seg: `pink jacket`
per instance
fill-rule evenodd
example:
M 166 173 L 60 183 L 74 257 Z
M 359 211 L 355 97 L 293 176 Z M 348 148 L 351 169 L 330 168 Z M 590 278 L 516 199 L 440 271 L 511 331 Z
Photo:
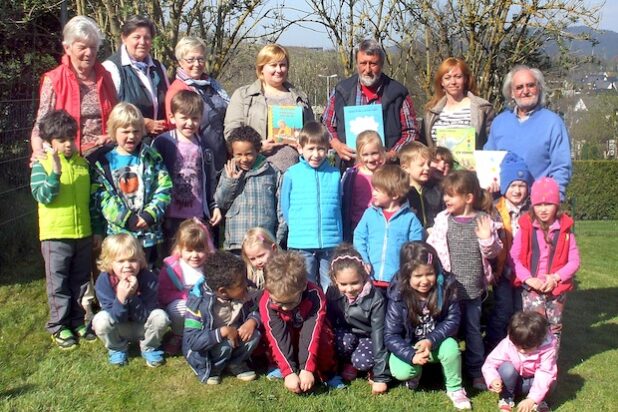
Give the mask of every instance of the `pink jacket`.
M 557 355 L 556 340 L 552 333 L 548 333 L 543 343 L 534 352 L 527 354 L 520 353 L 508 337 L 504 338 L 492 352 L 488 355 L 482 368 L 482 373 L 488 388 L 493 381 L 500 378 L 498 368 L 505 362 L 510 362 L 518 372 L 521 377 L 526 378 L 535 377 L 527 397 L 531 399 L 537 404 L 543 401 L 551 386 L 557 380 Z
M 179 299 L 186 300 L 188 296 L 188 292 L 185 288 L 184 278 L 180 264 L 180 258 L 175 254 L 164 259 L 164 264 L 159 273 L 158 299 L 161 306 L 165 308 L 171 302 Z
M 443 268 L 447 271 L 451 271 L 451 265 L 447 239 L 448 223 L 448 219 L 450 215 L 445 209 L 437 215 L 435 219 L 433 228 L 426 242 L 431 244 L 436 250 L 441 261 Z M 479 239 L 478 243 L 483 259 L 483 266 L 486 284 L 490 283 L 494 277 L 489 259 L 496 257 L 502 248 L 502 243 L 499 238 L 497 231 L 501 228 L 501 224 L 492 220 L 493 225 L 491 238 L 483 240 Z

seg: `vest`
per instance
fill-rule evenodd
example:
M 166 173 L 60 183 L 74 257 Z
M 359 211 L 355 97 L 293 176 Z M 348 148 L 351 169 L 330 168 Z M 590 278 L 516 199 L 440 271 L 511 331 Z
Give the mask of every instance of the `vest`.
M 136 73 L 134 68 L 130 65 L 123 66 L 121 62 L 121 54 L 119 50 L 107 59 L 114 63 L 118 69 L 121 81 L 119 94 L 118 96 L 119 100 L 133 104 L 138 108 L 144 117 L 156 120 L 160 120 L 165 119 L 165 95 L 167 91 L 167 86 L 161 64 L 158 60 L 152 59 L 155 66 L 150 68 L 150 74 L 156 90 L 158 102 L 157 118 L 154 119 L 153 103 L 151 99 L 150 94 Z
M 382 73 L 381 100 L 385 137 L 385 145 L 387 150 L 392 148 L 401 137 L 401 127 L 400 112 L 403 102 L 408 95 L 408 91 L 403 85 L 383 74 Z M 358 86 L 358 76 L 357 74 L 340 82 L 335 88 L 335 112 L 337 120 L 337 131 L 338 137 L 342 142 L 346 141 L 344 114 L 344 106 L 356 106 L 356 93 Z
M 90 201 L 90 183 L 89 166 L 85 159 L 76 155 L 67 160 L 61 153 L 59 157 L 61 162 L 62 172 L 60 176 L 60 187 L 59 192 L 52 202 L 46 205 L 38 203 L 39 218 L 40 240 L 59 239 L 80 239 L 92 235 L 89 207 Z M 52 171 L 52 163 L 51 156 L 46 156 L 48 158 L 40 160 L 48 176 Z

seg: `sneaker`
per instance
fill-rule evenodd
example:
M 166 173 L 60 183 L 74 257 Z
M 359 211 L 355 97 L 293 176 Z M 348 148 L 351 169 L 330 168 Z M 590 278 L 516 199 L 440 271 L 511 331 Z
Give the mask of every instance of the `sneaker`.
M 233 363 L 229 364 L 227 368 L 229 372 L 233 375 L 238 379 L 242 381 L 251 381 L 256 379 L 257 377 L 256 373 L 248 366 L 246 362 L 242 362 L 238 363 Z
M 476 377 L 478 378 L 473 378 L 472 383 L 472 387 L 477 390 L 480 391 L 486 391 L 487 389 L 486 383 L 482 377 Z
M 468 410 L 472 409 L 470 401 L 466 394 L 465 390 L 463 388 L 455 391 L 447 391 L 447 395 L 451 400 L 455 408 L 459 410 Z
M 127 364 L 127 360 L 128 356 L 126 351 L 121 351 L 111 350 L 111 348 L 108 352 L 108 360 L 111 365 L 118 366 L 123 366 Z
M 250 370 L 248 371 L 242 372 L 235 375 L 237 379 L 241 380 L 246 382 L 255 380 L 257 378 L 257 374 L 254 371 Z
M 536 409 L 534 409 L 538 412 L 550 412 L 550 409 L 548 405 L 545 401 L 541 401 L 537 406 L 536 404 Z
M 352 381 L 353 380 L 357 377 L 358 371 L 353 365 L 348 363 L 343 366 L 341 376 L 344 380 L 348 381 Z
M 76 339 L 71 330 L 67 328 L 63 327 L 59 331 L 55 333 L 51 336 L 52 340 L 60 349 L 65 350 L 70 350 L 75 348 L 77 343 Z
M 267 373 L 266 378 L 271 381 L 282 379 L 283 379 L 283 377 L 280 369 L 278 368 L 276 368 Z
M 182 344 L 182 336 L 180 335 L 173 334 L 167 341 L 164 345 L 163 347 L 165 354 L 169 355 L 171 356 L 176 355 L 180 352 Z
M 155 368 L 160 366 L 165 363 L 164 355 L 163 351 L 159 350 L 153 350 L 151 351 L 143 351 L 141 356 L 145 359 L 147 367 Z
M 499 411 L 505 412 L 509 412 L 512 411 L 515 406 L 515 404 L 512 398 L 501 398 L 498 403 Z
M 221 382 L 221 377 L 219 376 L 211 376 L 206 380 L 206 384 L 209 385 L 219 385 Z
M 417 376 L 413 378 L 406 381 L 405 381 L 404 385 L 407 389 L 411 390 L 415 390 L 418 388 L 420 381 L 420 376 Z
M 82 325 L 81 325 L 74 329 L 75 334 L 76 334 L 80 341 L 92 342 L 96 341 L 96 335 L 90 326 Z
M 346 388 L 346 386 L 341 376 L 335 375 L 325 383 L 330 388 L 340 390 L 338 389 L 342 389 Z

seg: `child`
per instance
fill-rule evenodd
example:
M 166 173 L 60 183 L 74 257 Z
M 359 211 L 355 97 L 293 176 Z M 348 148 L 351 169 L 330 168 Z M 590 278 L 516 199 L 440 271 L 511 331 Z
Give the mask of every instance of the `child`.
M 461 317 L 460 306 L 456 298 L 456 288 L 454 279 L 451 275 L 443 271 L 436 251 L 426 243 L 418 241 L 404 244 L 401 251 L 401 266 L 396 279 L 390 287 L 384 333 L 385 346 L 391 353 L 389 360 L 390 372 L 398 380 L 405 381 L 408 388 L 413 390 L 417 388 L 421 377 L 422 366 L 430 362 L 440 362 L 444 373 L 447 394 L 456 409 L 471 409 L 470 402 L 462 385 L 461 357 L 457 341 L 454 339 L 459 326 Z
M 498 393 L 500 397 L 498 405 L 500 411 L 511 411 L 515 408 L 514 399 L 520 393 L 528 396 L 517 405 L 517 411 L 549 411 L 547 404 L 544 400 L 551 391 L 557 379 L 557 343 L 555 337 L 549 332 L 548 323 L 545 317 L 535 312 L 526 311 L 516 313 L 509 322 L 508 334 L 488 356 L 483 366 L 482 371 L 489 390 Z
M 325 161 L 329 145 L 329 131 L 320 123 L 311 120 L 305 124 L 299 136 L 299 142 L 301 155 L 300 162 L 289 168 L 284 176 L 280 202 L 283 215 L 289 229 L 287 245 L 289 249 L 296 249 L 305 257 L 309 280 L 319 284 L 325 292 L 329 284 L 328 266 L 332 249 L 342 241 L 340 171 Z
M 430 165 L 432 173 L 431 178 L 435 180 L 440 181 L 453 170 L 455 166 L 455 162 L 454 157 L 452 153 L 448 148 L 440 146 L 436 146 L 431 149 L 431 156 Z
M 204 268 L 205 282 L 196 284 L 188 297 L 183 342 L 183 354 L 200 381 L 210 385 L 215 385 L 221 383 L 221 374 L 225 368 L 239 380 L 248 381 L 256 379 L 256 373 L 248 367 L 247 361 L 260 340 L 260 318 L 252 303 L 247 300 L 247 284 L 243 262 L 239 258 L 228 252 L 216 251 L 208 257 Z
M 372 393 L 377 394 L 385 393 L 390 379 L 387 362 L 388 357 L 383 338 L 386 302 L 380 290 L 374 288 L 367 272 L 360 254 L 349 244 L 341 244 L 334 250 L 330 266 L 330 274 L 333 282 L 327 291 L 327 314 L 335 333 L 336 349 L 339 359 L 347 362 L 343 369 L 342 376 L 348 380 L 352 380 L 356 377 L 357 371 L 371 371 Z
M 171 321 L 171 329 L 172 335 L 166 343 L 164 347 L 166 353 L 172 355 L 179 353 L 182 342 L 182 335 L 184 328 L 184 317 L 186 309 L 186 301 L 190 290 L 203 276 L 203 265 L 207 258 L 215 249 L 208 229 L 197 217 L 182 222 L 176 234 L 171 256 L 164 259 L 159 275 L 158 299 L 160 304 L 165 310 Z
M 277 368 L 268 374 L 267 379 L 284 378 L 284 386 L 290 391 L 296 393 L 307 392 L 313 388 L 316 377 L 325 381 L 334 370 L 335 366 L 332 330 L 326 321 L 326 300 L 322 291 L 317 285 L 307 281 L 307 273 L 303 256 L 297 252 L 280 252 L 273 255 L 266 265 L 265 289 L 259 303 L 259 310 L 268 343 Z M 344 385 L 339 376 L 334 376 L 326 383 L 332 387 L 341 389 Z
M 572 230 L 573 221 L 567 214 L 560 212 L 560 194 L 558 185 L 554 179 L 545 177 L 534 182 L 531 191 L 531 210 L 519 220 L 520 229 L 514 239 L 510 254 L 515 264 L 515 271 L 517 278 L 523 285 L 524 289 L 522 293 L 523 309 L 538 312 L 547 318 L 552 332 L 556 337 L 559 346 L 562 327 L 562 316 L 567 292 L 573 289 L 573 278 L 580 265 L 579 253 Z
M 115 106 L 110 115 L 107 129 L 116 146 L 112 147 L 106 146 L 92 154 L 93 173 L 98 187 L 96 194 L 97 205 L 106 221 L 108 234 L 129 233 L 138 238 L 145 252 L 147 261 L 151 266 L 157 259 L 156 247 L 163 239 L 161 224 L 165 211 L 171 200 L 172 181 L 158 152 L 145 144 L 141 144 L 145 131 L 144 119 L 140 111 L 132 104 L 121 102 Z
M 262 228 L 258 227 L 250 229 L 246 233 L 242 243 L 242 257 L 247 266 L 247 276 L 250 282 L 256 286 L 257 290 L 263 290 L 264 286 L 264 267 L 274 252 L 278 251 L 278 246 L 274 238 L 269 232 Z
M 390 164 L 384 166 L 376 171 L 373 176 L 372 206 L 366 210 L 354 233 L 354 245 L 365 261 L 371 265 L 370 272 L 375 286 L 386 289 L 399 268 L 399 251 L 404 242 L 423 239 L 423 229 L 421 224 L 409 207 L 405 197 L 409 186 L 409 178 L 403 169 L 398 166 Z
M 493 293 L 493 309 L 489 318 L 487 326 L 486 340 L 488 350 L 492 349 L 506 336 L 508 324 L 512 315 L 522 307 L 521 298 L 521 288 L 514 286 L 515 279 L 514 264 L 508 255 L 513 241 L 513 236 L 517 234 L 519 227 L 518 220 L 528 208 L 529 202 L 529 188 L 534 180 L 522 158 L 509 151 L 502 162 L 500 172 L 500 187 L 502 195 L 495 203 L 495 207 L 501 219 L 504 228 L 500 231 L 503 248 L 494 263 L 494 279 L 492 287 Z
M 439 186 L 431 177 L 430 170 L 430 162 L 432 158 L 431 150 L 424 145 L 418 142 L 410 142 L 402 147 L 399 153 L 401 167 L 409 174 L 409 190 L 407 193 L 407 200 L 411 208 L 414 212 L 425 229 L 429 229 L 433 226 L 435 217 L 438 213 L 444 209 L 444 205 L 442 201 L 442 193 Z
M 39 159 L 33 164 L 31 176 L 31 188 L 33 196 L 38 203 L 41 248 L 45 264 L 48 303 L 50 307 L 50 318 L 45 328 L 52 334 L 52 340 L 61 349 L 73 349 L 77 343 L 75 333 L 80 339 L 89 340 L 97 339 L 87 331 L 84 320 L 85 312 L 80 304 L 81 297 L 84 293 L 90 278 L 90 265 L 93 242 L 89 207 L 90 203 L 90 177 L 87 163 L 77 152 L 74 141 L 77 134 L 78 124 L 68 113 L 62 110 L 54 110 L 45 115 L 39 123 L 39 133 L 48 156 Z M 95 243 L 100 241 L 100 237 L 95 236 Z
M 372 189 L 371 179 L 374 172 L 385 163 L 386 152 L 381 139 L 378 133 L 370 129 L 359 134 L 356 141 L 356 165 L 347 169 L 343 175 L 341 183 L 343 195 L 343 212 L 342 212 L 344 236 L 343 237 L 346 242 L 351 242 L 353 237 L 353 232 L 366 209 L 371 205 Z
M 232 130 L 227 142 L 232 159 L 227 162 L 221 175 L 215 195 L 215 201 L 225 213 L 225 239 L 223 248 L 240 256 L 242 241 L 246 233 L 250 228 L 258 226 L 276 234 L 278 242 L 282 242 L 285 232 L 285 226 L 278 208 L 278 200 L 281 174 L 269 163 L 263 155 L 259 154 L 262 142 L 259 133 L 247 125 Z
M 466 347 L 464 358 L 466 369 L 473 381 L 473 388 L 481 390 L 486 389 L 481 376 L 481 368 L 484 358 L 484 347 L 481 334 L 481 312 L 482 296 L 487 285 L 492 280 L 492 271 L 489 259 L 494 258 L 503 246 L 496 232 L 500 225 L 492 221 L 488 215 L 481 211 L 483 198 L 482 191 L 475 173 L 464 170 L 452 172 L 442 181 L 446 210 L 437 215 L 433 229 L 428 241 L 437 251 L 444 269 L 452 273 L 457 281 L 458 295 L 462 309 L 462 330 L 465 336 Z
M 198 134 L 204 103 L 199 94 L 189 90 L 180 90 L 171 100 L 171 113 L 168 114 L 171 122 L 175 129 L 160 135 L 153 141 L 153 146 L 161 155 L 172 180 L 173 186 L 170 205 L 166 212 L 163 228 L 166 250 L 170 249 L 172 239 L 176 233 L 180 224 L 186 219 L 197 217 L 209 222 L 212 226 L 216 226 L 221 220 L 221 213 L 217 205 L 214 201 L 214 194 L 216 186 L 216 176 L 214 155 Z
M 101 256 L 98 262 L 101 272 L 95 284 L 96 295 L 102 309 L 93 318 L 93 328 L 107 349 L 109 363 L 120 367 L 127 363 L 129 341 L 139 341 L 142 356 L 149 367 L 158 367 L 164 363 L 164 353 L 159 348 L 162 338 L 171 322 L 164 310 L 157 308 L 157 277 L 147 269 L 144 253 L 138 241 L 130 234 L 123 233 L 109 236 L 103 241 Z

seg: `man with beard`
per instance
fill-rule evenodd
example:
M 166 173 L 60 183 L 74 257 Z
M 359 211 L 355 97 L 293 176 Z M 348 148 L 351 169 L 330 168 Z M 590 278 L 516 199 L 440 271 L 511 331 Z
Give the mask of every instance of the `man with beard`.
M 561 199 L 564 200 L 566 187 L 570 180 L 572 172 L 572 165 L 570 151 L 570 140 L 564 123 L 560 116 L 545 108 L 545 84 L 544 77 L 540 70 L 520 65 L 513 68 L 505 78 L 502 91 L 506 101 L 512 103 L 513 107 L 508 108 L 495 118 L 492 124 L 488 140 L 484 146 L 484 150 L 505 150 L 513 152 L 523 158 L 529 170 L 535 179 L 542 177 L 552 177 L 558 182 L 561 194 Z
M 349 162 L 355 158 L 356 154 L 354 149 L 346 145 L 345 134 L 344 107 L 374 104 L 382 104 L 385 138 L 385 144 L 388 159 L 395 158 L 399 149 L 406 143 L 417 139 L 416 118 L 413 103 L 406 88 L 401 84 L 382 73 L 385 57 L 385 52 L 377 41 L 369 38 L 361 42 L 356 53 L 356 60 L 357 74 L 338 83 L 329 99 L 322 118 L 323 123 L 329 131 L 331 136 L 331 146 L 343 161 Z

